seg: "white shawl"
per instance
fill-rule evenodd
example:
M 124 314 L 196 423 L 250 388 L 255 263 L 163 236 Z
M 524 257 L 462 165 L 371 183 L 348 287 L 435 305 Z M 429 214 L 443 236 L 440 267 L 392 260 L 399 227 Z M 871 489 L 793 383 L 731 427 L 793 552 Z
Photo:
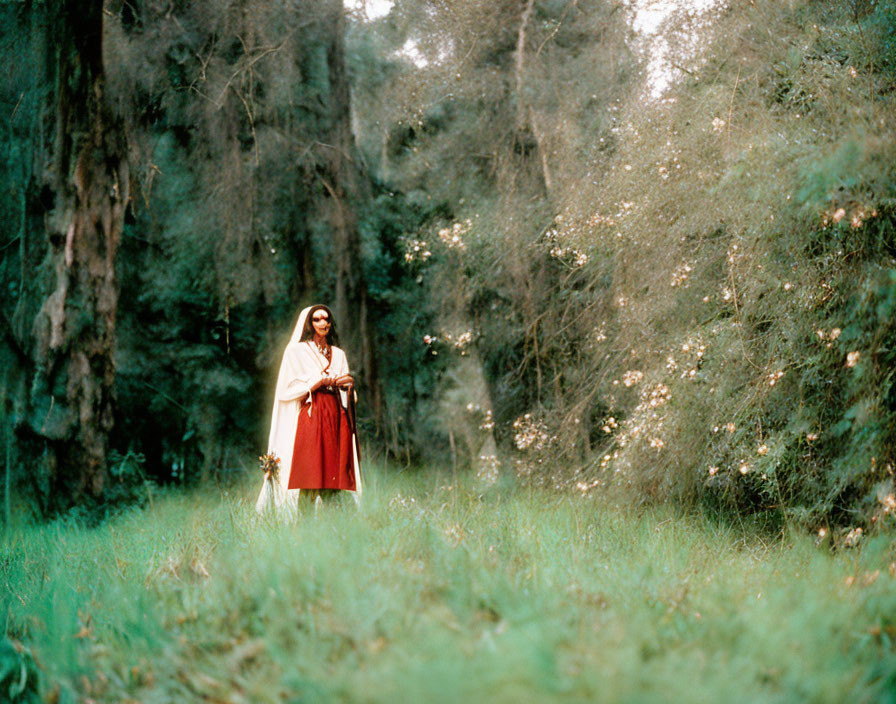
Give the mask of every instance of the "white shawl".
M 265 482 L 256 505 L 258 511 L 263 512 L 271 502 L 276 507 L 296 508 L 301 489 L 287 490 L 299 412 L 313 413 L 313 399 L 310 389 L 324 376 L 323 372 L 328 362 L 311 341 L 300 342 L 306 319 L 313 305 L 302 310 L 296 326 L 284 353 L 279 372 L 273 405 L 271 425 L 267 451 L 280 459 L 279 486 Z M 333 379 L 350 373 L 345 353 L 340 347 L 332 346 L 331 363 L 326 375 Z M 362 489 L 356 437 L 353 432 L 352 442 L 353 470 L 356 488 L 355 500 L 359 502 Z M 347 390 L 339 390 L 343 407 L 348 403 Z M 298 399 L 305 393 L 307 398 L 301 404 Z

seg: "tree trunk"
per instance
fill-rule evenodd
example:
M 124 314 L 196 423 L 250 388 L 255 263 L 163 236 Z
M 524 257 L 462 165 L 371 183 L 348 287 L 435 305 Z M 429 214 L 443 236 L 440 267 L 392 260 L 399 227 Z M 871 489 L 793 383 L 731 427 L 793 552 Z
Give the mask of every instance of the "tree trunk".
M 51 409 L 41 425 L 34 429 L 55 453 L 50 487 L 65 497 L 63 503 L 101 497 L 106 486 L 108 438 L 115 417 L 113 401 L 115 326 L 119 289 L 115 274 L 115 260 L 129 194 L 129 177 L 124 130 L 106 101 L 103 62 L 103 0 L 85 2 L 63 1 L 53 4 L 47 28 L 49 33 L 48 77 L 53 87 L 48 110 L 55 119 L 56 134 L 45 176 L 45 191 L 53 197 L 52 210 L 46 214 L 48 250 L 44 265 L 50 273 L 49 292 L 35 322 L 36 359 Z M 56 422 L 48 423 L 53 407 L 61 409 Z M 42 399 L 31 400 L 43 406 Z
M 361 197 L 361 171 L 351 126 L 350 88 L 346 69 L 344 44 L 345 22 L 342 0 L 328 0 L 328 62 L 330 77 L 330 137 L 322 155 L 324 166 L 323 182 L 329 198 L 326 208 L 333 233 L 333 262 L 336 269 L 336 285 L 334 313 L 363 393 L 378 425 L 382 417 L 380 388 L 361 259 L 361 246 L 356 209 Z
M 526 93 L 526 49 L 529 25 L 534 8 L 534 0 L 526 0 L 522 11 L 519 28 L 517 34 L 517 43 L 515 53 L 516 117 L 517 142 L 524 143 L 531 137 L 536 144 L 541 163 L 543 181 L 546 192 L 550 198 L 553 191 L 553 182 L 548 158 L 549 152 L 546 142 L 545 131 L 539 126 L 540 119 L 536 115 L 536 111 Z

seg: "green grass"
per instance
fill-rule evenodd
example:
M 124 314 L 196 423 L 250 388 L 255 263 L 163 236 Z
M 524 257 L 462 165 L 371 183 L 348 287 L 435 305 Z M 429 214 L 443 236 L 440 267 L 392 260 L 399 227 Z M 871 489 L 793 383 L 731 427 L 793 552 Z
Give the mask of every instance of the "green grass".
M 833 553 L 798 533 L 772 541 L 664 507 L 636 512 L 602 500 L 506 486 L 481 493 L 433 473 L 410 476 L 370 470 L 363 508 L 339 501 L 304 513 L 296 525 L 258 521 L 253 514 L 254 481 L 229 490 L 167 495 L 93 530 L 60 523 L 21 530 L 0 542 L 0 590 L 7 637 L 29 649 L 39 665 L 43 695 L 63 701 L 363 702 L 536 701 L 851 702 L 896 700 L 896 588 L 890 570 L 894 547 L 884 535 L 866 540 L 862 548 Z

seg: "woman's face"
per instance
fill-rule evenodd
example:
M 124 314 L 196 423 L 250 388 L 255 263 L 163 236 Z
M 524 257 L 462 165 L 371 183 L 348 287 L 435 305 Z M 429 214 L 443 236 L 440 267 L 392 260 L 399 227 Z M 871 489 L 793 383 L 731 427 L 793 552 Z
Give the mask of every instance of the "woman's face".
M 319 336 L 324 337 L 329 333 L 331 325 L 327 311 L 323 309 L 317 309 L 312 314 L 312 325 L 315 332 Z

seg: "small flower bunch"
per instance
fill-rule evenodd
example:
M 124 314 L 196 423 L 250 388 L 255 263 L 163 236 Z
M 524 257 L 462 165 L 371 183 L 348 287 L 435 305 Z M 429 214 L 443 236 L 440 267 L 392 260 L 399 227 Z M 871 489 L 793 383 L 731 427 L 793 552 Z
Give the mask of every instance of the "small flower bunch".
M 278 474 L 280 466 L 280 459 L 275 454 L 271 453 L 259 457 L 260 468 L 264 473 L 266 479 L 270 477 L 276 478 Z

